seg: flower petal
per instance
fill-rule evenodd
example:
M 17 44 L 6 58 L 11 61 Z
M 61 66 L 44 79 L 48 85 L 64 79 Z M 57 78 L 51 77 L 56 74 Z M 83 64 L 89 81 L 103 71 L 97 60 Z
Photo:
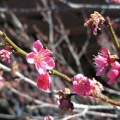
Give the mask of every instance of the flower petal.
M 40 75 L 41 74 L 45 74 L 46 72 L 46 68 L 41 66 L 41 64 L 35 64 L 36 68 Z
M 117 70 L 113 69 L 111 70 L 107 73 L 107 77 L 111 79 L 114 79 L 118 77 L 119 73 L 119 71 Z
M 46 57 L 45 61 L 46 63 L 46 69 L 51 69 L 55 67 L 55 63 L 53 59 L 49 57 Z
M 106 67 L 100 67 L 102 68 L 98 68 L 97 71 L 96 76 L 100 76 L 101 75 L 106 71 Z
M 117 80 L 115 79 L 111 79 L 106 83 L 111 84 L 112 84 Z
M 49 75 L 50 74 L 45 73 L 45 74 L 38 75 L 37 80 L 37 86 L 42 89 L 45 90 L 49 90 L 50 88 L 51 79 Z
M 33 50 L 35 53 L 39 53 L 42 49 L 43 51 L 43 46 L 40 41 L 41 40 L 36 40 L 38 41 L 34 42 L 33 46 Z
M 33 52 L 31 52 L 26 55 L 26 59 L 28 63 L 33 64 L 34 62 L 35 53 Z
M 109 53 L 108 49 L 107 49 L 103 47 L 102 46 L 101 50 L 100 50 L 103 55 L 109 54 Z
M 112 63 L 111 64 L 112 68 L 116 69 L 120 69 L 120 63 L 116 61 Z

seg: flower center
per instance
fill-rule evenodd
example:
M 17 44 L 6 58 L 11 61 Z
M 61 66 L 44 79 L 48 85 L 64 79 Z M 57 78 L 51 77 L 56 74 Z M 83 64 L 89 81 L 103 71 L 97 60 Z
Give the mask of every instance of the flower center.
M 34 57 L 35 62 L 39 62 L 44 61 L 45 57 L 45 56 L 39 53 L 35 55 L 35 59 Z

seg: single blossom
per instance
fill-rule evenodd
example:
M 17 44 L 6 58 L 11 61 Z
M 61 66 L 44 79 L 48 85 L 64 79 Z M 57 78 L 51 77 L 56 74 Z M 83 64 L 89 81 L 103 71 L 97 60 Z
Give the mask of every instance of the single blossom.
M 75 93 L 79 95 L 85 95 L 90 96 L 91 95 L 93 90 L 94 90 L 94 85 L 93 81 L 89 79 L 81 74 L 77 74 L 77 75 L 73 77 L 73 88 Z
M 107 73 L 107 76 L 110 80 L 106 83 L 110 84 L 114 84 L 112 83 L 116 82 L 117 79 L 120 75 L 120 64 L 116 61 L 110 65 L 112 66 L 111 70 Z
M 10 54 L 12 53 L 7 50 L 3 49 L 1 50 L 0 51 L 0 58 L 2 58 L 2 60 L 7 62 L 10 63 Z
M 35 43 L 34 41 L 33 48 L 33 52 L 28 53 L 26 57 L 27 62 L 31 64 L 35 64 L 37 71 L 41 74 L 45 74 L 46 70 L 46 69 L 50 69 L 54 68 L 55 64 L 54 60 L 50 57 L 52 54 L 52 52 L 50 50 L 46 49 L 43 48 L 43 46 L 39 40 L 38 39 Z
M 37 86 L 42 89 L 45 90 L 49 90 L 50 89 L 51 79 L 48 73 L 44 73 L 46 74 L 39 74 L 37 78 Z
M 95 55 L 94 62 L 97 68 L 97 71 L 96 76 L 99 76 L 103 74 L 106 70 L 108 66 L 109 65 L 117 60 L 119 58 L 115 55 L 111 55 L 109 51 L 107 51 L 109 50 L 105 48 L 101 48 L 100 52 L 96 57 Z
M 105 20 L 103 16 L 99 13 L 95 11 L 94 13 L 90 15 L 91 19 L 90 17 L 88 21 L 87 19 L 87 22 L 83 25 L 85 26 L 89 26 L 93 32 L 93 34 L 97 35 L 98 31 L 102 30 L 99 28 L 99 25 L 104 23 Z

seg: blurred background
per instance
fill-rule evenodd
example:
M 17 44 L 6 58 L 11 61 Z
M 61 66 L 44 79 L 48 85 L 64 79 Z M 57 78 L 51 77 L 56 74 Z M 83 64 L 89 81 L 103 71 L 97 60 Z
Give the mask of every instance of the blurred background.
M 80 73 L 90 78 L 94 78 L 104 85 L 105 89 L 104 94 L 116 100 L 120 101 L 119 92 L 120 88 L 120 84 L 119 80 L 113 85 L 107 85 L 108 77 L 107 79 L 106 74 L 100 77 L 96 77 L 96 72 L 95 65 L 93 62 L 94 55 L 97 55 L 99 50 L 102 46 L 108 48 L 112 54 L 116 54 L 116 51 L 113 45 L 108 29 L 103 25 L 100 32 L 97 36 L 94 36 L 89 28 L 84 27 L 84 23 L 89 19 L 90 15 L 96 11 L 100 13 L 105 17 L 109 16 L 114 29 L 119 41 L 120 41 L 120 0 L 54 0 L 0 0 L 0 30 L 6 33 L 7 35 L 14 43 L 27 52 L 31 52 L 32 48 L 32 44 L 37 40 L 40 40 L 44 46 L 46 48 L 50 49 L 53 53 L 53 58 L 56 64 L 55 69 L 62 73 L 67 75 L 72 78 L 76 74 Z M 8 84 L 0 83 L 0 120 L 43 120 L 44 116 L 49 115 L 53 116 L 54 120 L 69 120 L 69 115 L 79 115 L 70 119 L 77 120 L 119 120 L 120 113 L 119 112 L 119 108 L 111 106 L 105 102 L 99 100 L 97 101 L 90 100 L 89 98 L 77 96 L 72 96 L 71 100 L 72 100 L 75 105 L 75 108 L 72 113 L 65 113 L 58 108 L 56 96 L 52 94 L 45 92 L 37 88 L 32 84 L 26 81 L 30 79 L 35 82 L 38 74 L 34 66 L 27 63 L 25 58 L 22 56 L 17 54 L 11 55 L 11 64 L 8 64 L 5 62 L 0 61 L 0 73 L 5 79 Z M 51 76 L 52 78 L 51 90 L 61 90 L 68 86 L 72 92 L 73 90 L 71 85 L 60 78 L 56 76 Z M 15 74 L 17 70 L 21 75 Z M 5 39 L 0 38 L 1 42 Z M 88 109 L 85 113 L 86 107 Z

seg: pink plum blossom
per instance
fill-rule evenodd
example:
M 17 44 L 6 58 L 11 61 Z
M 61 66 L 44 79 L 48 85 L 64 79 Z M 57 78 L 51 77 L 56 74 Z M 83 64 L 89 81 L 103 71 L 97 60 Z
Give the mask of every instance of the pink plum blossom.
M 75 93 L 79 95 L 87 95 L 87 96 L 91 95 L 93 90 L 94 90 L 94 85 L 93 81 L 89 79 L 81 74 L 77 74 L 77 75 L 73 77 L 73 88 Z
M 45 90 L 49 90 L 50 89 L 51 79 L 48 73 L 46 72 L 47 73 L 38 75 L 37 80 L 37 86 L 42 89 Z
M 43 46 L 39 40 L 38 39 L 35 43 L 34 41 L 33 48 L 33 52 L 28 53 L 26 57 L 27 62 L 31 64 L 35 64 L 37 71 L 41 74 L 45 74 L 46 70 L 46 69 L 50 69 L 54 68 L 55 64 L 54 60 L 50 57 L 52 54 L 52 52 L 50 50 L 46 49 L 43 48 Z
M 114 62 L 114 61 L 118 59 L 119 58 L 115 55 L 111 55 L 107 49 L 105 48 L 101 48 L 100 52 L 96 57 L 95 55 L 94 62 L 97 68 L 97 71 L 96 76 L 99 76 L 103 74 L 106 70 L 108 66 L 109 65 Z
M 110 65 L 112 66 L 111 70 L 107 73 L 107 77 L 111 79 L 110 80 L 109 79 L 108 84 L 113 84 L 117 79 L 120 75 L 120 64 L 116 61 Z
M 3 49 L 1 50 L 0 51 L 0 58 L 2 58 L 2 60 L 7 62 L 10 63 L 10 54 L 12 53 L 7 50 Z

